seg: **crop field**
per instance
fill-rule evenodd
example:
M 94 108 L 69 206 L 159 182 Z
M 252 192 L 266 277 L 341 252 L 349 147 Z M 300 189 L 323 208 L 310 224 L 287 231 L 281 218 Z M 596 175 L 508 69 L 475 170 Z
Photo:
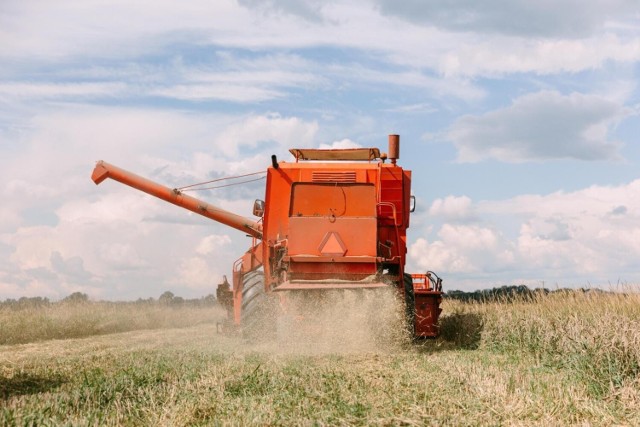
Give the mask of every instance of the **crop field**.
M 399 324 L 393 300 L 379 299 L 360 301 L 361 296 L 348 296 L 345 303 L 332 301 L 307 329 L 284 331 L 271 341 L 217 333 L 216 323 L 225 315 L 217 308 L 137 306 L 91 303 L 24 309 L 0 308 L 0 425 L 281 425 L 640 425 L 640 296 L 635 293 L 568 292 L 539 295 L 526 299 L 473 303 L 445 300 L 439 340 L 411 344 Z

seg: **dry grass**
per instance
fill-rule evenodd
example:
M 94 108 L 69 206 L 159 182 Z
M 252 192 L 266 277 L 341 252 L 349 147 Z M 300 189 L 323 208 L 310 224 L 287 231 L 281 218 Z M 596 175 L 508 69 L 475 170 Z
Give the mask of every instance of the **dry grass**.
M 351 346 L 344 340 L 342 350 L 334 339 L 329 347 L 314 348 L 311 341 L 291 346 L 290 335 L 280 342 L 249 343 L 239 337 L 218 335 L 211 323 L 184 328 L 138 331 L 84 338 L 0 346 L 0 425 L 209 425 L 214 424 L 337 425 L 586 425 L 640 425 L 640 395 L 637 370 L 640 303 L 637 295 L 568 295 L 551 295 L 532 302 L 469 304 L 446 301 L 442 340 L 413 345 L 392 340 L 394 345 Z
M 585 385 L 593 396 L 599 398 L 612 398 L 627 388 L 637 388 L 640 375 L 640 294 L 628 288 L 627 292 L 608 293 L 594 292 L 565 292 L 535 295 L 532 300 L 521 300 L 467 304 L 452 302 L 449 306 L 450 315 L 444 319 L 444 335 L 464 346 L 476 346 L 506 354 L 532 356 L 538 364 L 566 369 Z
M 96 302 L 84 303 L 57 303 L 45 306 L 20 308 L 0 307 L 0 344 L 19 344 L 45 340 L 75 338 L 123 332 L 134 330 L 192 326 L 201 323 L 213 322 L 221 316 L 221 309 L 214 309 L 210 307 L 194 308 L 156 304 L 143 304 Z

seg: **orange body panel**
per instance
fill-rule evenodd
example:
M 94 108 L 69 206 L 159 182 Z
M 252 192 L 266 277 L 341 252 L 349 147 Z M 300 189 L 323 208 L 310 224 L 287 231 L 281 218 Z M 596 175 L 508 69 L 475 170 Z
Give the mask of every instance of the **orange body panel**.
M 289 229 L 290 233 L 288 249 L 289 256 L 305 255 L 314 256 L 330 255 L 341 256 L 360 256 L 377 257 L 377 224 L 376 217 L 343 217 L 337 218 L 315 217 L 290 217 Z
M 265 197 L 266 208 L 263 226 L 264 238 L 269 244 L 264 249 L 279 243 L 286 251 L 286 258 L 282 258 L 280 265 L 265 265 L 266 288 L 276 288 L 282 279 L 281 270 L 285 270 L 289 280 L 365 280 L 380 271 L 383 265 L 391 266 L 395 277 L 402 277 L 406 252 L 406 230 L 409 224 L 409 204 L 411 173 L 397 166 L 380 162 L 300 162 L 292 163 L 280 162 L 277 168 L 272 167 L 268 169 Z

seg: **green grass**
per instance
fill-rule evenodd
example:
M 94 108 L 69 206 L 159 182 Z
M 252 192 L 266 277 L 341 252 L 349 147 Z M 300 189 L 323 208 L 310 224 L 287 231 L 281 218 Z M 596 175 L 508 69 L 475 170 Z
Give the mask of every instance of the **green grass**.
M 640 424 L 640 378 L 638 368 L 640 301 L 637 295 L 571 295 L 544 296 L 533 302 L 470 304 L 446 301 L 442 339 L 415 345 L 375 346 L 367 350 L 345 351 L 289 346 L 282 343 L 249 343 L 238 337 L 217 334 L 213 318 L 207 323 L 192 317 L 193 326 L 134 331 L 81 338 L 54 340 L 0 346 L 0 425 L 213 425 L 218 424 L 301 425 L 513 425 Z

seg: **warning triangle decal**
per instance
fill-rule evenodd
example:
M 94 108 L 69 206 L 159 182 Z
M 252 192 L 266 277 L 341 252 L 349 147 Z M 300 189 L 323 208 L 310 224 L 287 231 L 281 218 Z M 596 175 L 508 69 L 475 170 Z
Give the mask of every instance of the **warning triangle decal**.
M 326 255 L 344 256 L 346 252 L 346 248 L 339 235 L 335 232 L 328 232 L 322 242 L 319 249 L 321 254 Z

